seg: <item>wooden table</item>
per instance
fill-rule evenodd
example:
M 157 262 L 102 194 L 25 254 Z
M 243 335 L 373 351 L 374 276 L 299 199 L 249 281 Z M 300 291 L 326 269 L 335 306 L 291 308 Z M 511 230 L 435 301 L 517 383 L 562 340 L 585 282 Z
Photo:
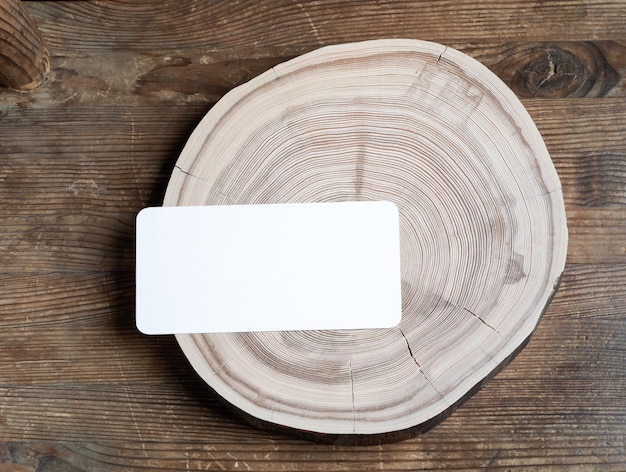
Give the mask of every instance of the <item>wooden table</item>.
M 470 470 L 624 470 L 626 466 L 626 65 L 626 2 L 470 1 L 453 2 L 290 2 L 65 2 L 25 3 L 51 51 L 51 74 L 42 87 L 27 93 L 0 88 L 0 471 L 251 470 L 414 470 L 440 468 Z M 504 79 L 520 97 L 541 130 L 563 184 L 570 234 L 568 262 L 560 289 L 528 345 L 511 364 L 439 426 L 411 440 L 374 447 L 325 446 L 252 429 L 220 401 L 192 371 L 173 338 L 140 336 L 134 325 L 134 217 L 142 207 L 159 205 L 177 156 L 197 122 L 226 91 L 278 63 L 323 45 L 383 37 L 408 37 L 440 42 L 477 58 Z

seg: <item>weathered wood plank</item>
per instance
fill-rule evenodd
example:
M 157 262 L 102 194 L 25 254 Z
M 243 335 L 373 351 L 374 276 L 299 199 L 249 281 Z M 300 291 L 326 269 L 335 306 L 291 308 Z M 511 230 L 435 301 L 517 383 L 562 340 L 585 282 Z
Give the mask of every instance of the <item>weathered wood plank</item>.
M 34 108 L 0 107 L 3 115 L 0 136 L 2 144 L 2 164 L 0 168 L 0 196 L 7 204 L 0 211 L 34 208 L 48 209 L 52 212 L 70 206 L 88 207 L 90 202 L 107 209 L 128 209 L 128 203 L 134 201 L 133 210 L 141 204 L 159 204 L 174 164 L 188 136 L 208 109 L 206 104 L 172 108 L 165 104 L 161 106 L 121 107 L 110 106 L 54 108 L 43 111 Z M 626 103 L 623 99 L 581 100 L 529 100 L 523 101 L 541 132 L 562 181 L 566 204 L 578 206 L 623 206 L 626 176 Z M 597 135 L 604 138 L 598 143 Z
M 207 443 L 219 445 L 230 442 L 271 441 L 283 446 L 296 442 L 292 438 L 255 429 L 249 426 L 220 404 L 217 398 L 183 390 L 172 392 L 157 385 L 140 387 L 130 384 L 94 387 L 68 384 L 51 386 L 0 388 L 3 410 L 3 425 L 0 441 L 96 441 Z M 493 379 L 488 385 L 437 427 L 406 442 L 430 441 L 434 438 L 459 440 L 458 431 L 478 441 L 520 438 L 526 447 L 540 444 L 536 437 L 552 435 L 577 441 L 588 437 L 589 445 L 600 445 L 599 436 L 610 442 L 623 440 L 623 427 L 626 421 L 623 405 L 625 400 L 626 382 L 623 378 L 592 380 L 587 379 L 563 380 L 553 371 L 553 378 L 536 380 Z
M 369 2 L 353 1 L 334 3 L 303 1 L 226 2 L 176 1 L 153 1 L 137 3 L 128 2 L 99 2 L 96 6 L 81 2 L 56 2 L 51 6 L 28 2 L 29 12 L 38 19 L 41 30 L 48 39 L 51 49 L 80 49 L 84 50 L 121 49 L 139 51 L 148 49 L 167 50 L 199 47 L 210 48 L 231 48 L 258 44 L 264 46 L 302 46 L 315 47 L 319 45 L 385 37 L 407 37 L 433 41 L 526 40 L 578 40 L 623 38 L 623 26 L 626 21 L 626 7 L 619 1 L 556 2 L 524 1 L 503 2 L 492 0 L 478 3 L 468 0 L 447 3 L 430 1 L 421 3 L 386 1 Z
M 577 262 L 621 261 L 626 151 L 624 2 L 472 2 L 294 2 L 267 3 L 25 2 L 52 47 L 53 75 L 43 88 L 20 94 L 0 87 L 0 233 L 10 227 L 15 231 L 0 243 L 0 315 L 9 327 L 0 331 L 0 442 L 0 470 L 132 470 L 161 469 L 343 470 L 444 468 L 454 470 L 622 470 L 626 461 L 624 393 L 624 264 L 571 264 Z M 368 448 L 347 448 L 316 445 L 249 429 L 202 386 L 170 338 L 142 338 L 132 327 L 133 217 L 139 207 L 160 202 L 172 165 L 196 122 L 225 92 L 275 64 L 325 44 L 398 36 L 438 41 L 466 52 L 491 68 L 522 97 L 544 137 L 562 181 L 572 234 L 569 262 L 561 288 L 526 349 L 511 364 L 455 414 L 428 434 L 397 444 Z M 9 258 L 4 241 L 17 245 Z M 25 243 L 15 243 L 23 231 Z
M 136 211 L 108 215 L 90 214 L 88 210 L 73 215 L 27 214 L 1 217 L 0 228 L 4 236 L 3 244 L 0 250 L 1 272 L 10 273 L 48 271 L 78 271 L 119 270 L 134 271 L 134 234 Z M 571 207 L 567 209 L 569 233 L 568 263 L 599 263 L 626 262 L 626 221 L 623 216 L 623 208 Z M 132 207 L 139 212 L 139 204 Z
M 174 109 L 111 107 L 93 107 L 45 111 L 9 109 L 3 119 L 0 135 L 2 146 L 2 161 L 0 165 L 0 197 L 4 203 L 0 210 L 5 231 L 9 235 L 4 246 L 4 269 L 8 260 L 7 248 L 14 244 L 26 249 L 30 235 L 41 244 L 58 244 L 70 246 L 79 253 L 84 244 L 75 244 L 77 239 L 71 237 L 64 244 L 51 234 L 48 241 L 43 241 L 40 232 L 76 231 L 76 237 L 88 243 L 92 235 L 104 237 L 102 249 L 115 253 L 120 250 L 115 238 L 122 239 L 127 251 L 133 252 L 134 214 L 146 206 L 161 204 L 166 185 L 180 151 L 196 123 L 206 111 L 204 105 Z M 113 259 L 108 267 L 121 267 Z M 23 256 L 30 252 L 19 250 Z M 166 111 L 170 118 L 162 117 Z
M 3 292 L 1 310 L 6 329 L 0 330 L 0 379 L 0 441 L 50 440 L 75 441 L 83 440 L 174 441 L 220 441 L 269 438 L 290 445 L 292 440 L 252 430 L 229 411 L 195 374 L 171 337 L 145 337 L 136 332 L 133 321 L 133 277 L 129 274 L 50 274 L 2 276 L 0 282 Z M 484 428 L 494 435 L 508 434 L 508 429 L 544 435 L 548 430 L 562 434 L 615 434 L 626 421 L 626 385 L 620 373 L 626 362 L 626 351 L 622 342 L 626 334 L 626 265 L 570 265 L 566 269 L 561 288 L 528 345 L 510 365 L 450 418 L 433 430 L 450 433 L 454 427 L 486 439 Z M 573 420 L 578 424 L 576 432 L 568 429 Z
M 36 109 L 6 108 L 0 133 L 3 154 L 0 169 L 1 229 L 6 236 L 0 249 L 1 271 L 64 270 L 134 270 L 134 216 L 144 206 L 160 205 L 172 169 L 188 135 L 206 111 L 206 105 L 199 104 L 182 108 L 167 108 L 167 114 L 155 106 L 131 107 L 89 107 L 53 108 L 42 112 Z M 525 103 L 543 135 L 562 181 L 570 228 L 569 263 L 626 262 L 626 232 L 622 215 L 626 185 L 626 103 L 621 99 L 583 100 L 529 100 Z
M 53 445 L 42 443 L 25 444 L 17 443 L 2 444 L 1 452 L 16 468 L 6 470 L 35 471 L 70 471 L 87 470 L 96 472 L 145 470 L 159 464 L 159 470 L 264 470 L 268 471 L 329 470 L 370 470 L 407 471 L 441 469 L 470 471 L 523 469 L 528 470 L 594 470 L 621 471 L 623 456 L 613 444 L 590 445 L 579 439 L 557 437 L 548 434 L 545 438 L 536 438 L 533 446 L 522 448 L 515 438 L 498 441 L 490 440 L 468 439 L 451 444 L 438 440 L 405 443 L 391 447 L 347 449 L 339 447 L 291 444 L 286 447 L 271 441 L 249 441 L 245 443 L 224 443 L 220 449 L 210 444 L 188 444 L 184 443 L 150 444 L 109 442 L 105 443 L 76 442 Z M 568 454 L 572 447 L 576 449 L 576 454 Z
M 172 105 L 185 106 L 204 103 L 210 106 L 228 91 L 278 64 L 315 48 L 294 46 L 276 47 L 257 47 L 210 50 L 200 47 L 168 53 L 158 50 L 142 52 L 66 50 L 53 56 L 53 72 L 43 87 L 26 94 L 0 89 L 4 104 L 37 107 L 46 102 L 46 107 L 76 105 L 162 105 L 166 102 Z M 624 97 L 626 93 L 626 47 L 624 42 L 606 41 L 582 42 L 516 42 L 509 39 L 505 42 L 491 43 L 445 43 L 450 47 L 456 48 L 477 59 L 492 70 L 521 97 L 564 98 L 597 97 L 603 96 Z
M 45 102 L 46 107 L 76 105 L 83 106 L 90 105 L 107 106 L 164 105 L 191 106 L 199 104 L 212 105 L 230 89 L 247 81 L 272 67 L 304 51 L 302 48 L 288 49 L 247 47 L 240 50 L 208 51 L 201 49 L 178 51 L 166 54 L 159 50 L 137 53 L 126 51 L 104 51 L 88 52 L 77 50 L 67 50 L 52 57 L 53 71 L 43 87 L 26 94 L 0 89 L 4 105 L 39 107 Z
M 132 273 L 65 273 L 0 275 L 0 287 L 3 295 L 0 302 L 4 330 L 0 334 L 0 342 L 4 347 L 0 354 L 0 361 L 5 385 L 46 384 L 51 374 L 70 383 L 113 383 L 119 379 L 121 365 L 127 379 L 135 382 L 156 380 L 170 382 L 178 379 L 178 370 L 187 364 L 172 336 L 149 337 L 140 335 L 134 326 L 134 277 Z M 595 340 L 584 339 L 586 329 L 604 337 L 608 333 L 604 329 L 614 322 L 619 327 L 626 319 L 626 293 L 623 289 L 626 279 L 626 265 L 567 265 L 560 288 L 534 337 L 526 353 L 536 344 L 540 346 L 551 345 L 563 336 L 575 343 L 575 352 L 583 356 L 582 348 L 593 349 Z M 607 361 L 614 362 L 612 370 L 619 366 L 620 358 L 606 351 Z M 571 352 L 554 352 L 550 357 L 565 361 Z M 584 367 L 584 357 L 568 360 Z M 620 339 L 616 331 L 612 342 L 618 343 Z M 81 333 L 76 338 L 67 333 Z M 94 365 L 100 366 L 97 371 L 92 370 Z M 604 375 L 602 371 L 588 373 Z M 169 363 L 177 367 L 170 370 Z

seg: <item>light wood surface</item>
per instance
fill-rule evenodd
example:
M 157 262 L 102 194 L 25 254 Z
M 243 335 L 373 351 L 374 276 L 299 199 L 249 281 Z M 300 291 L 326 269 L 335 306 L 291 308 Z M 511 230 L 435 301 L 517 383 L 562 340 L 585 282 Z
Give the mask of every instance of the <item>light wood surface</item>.
M 405 2 L 182 3 L 178 2 L 25 2 L 53 54 L 50 80 L 29 94 L 0 89 L 0 324 L 0 459 L 5 470 L 318 470 L 623 470 L 625 461 L 626 389 L 626 222 L 624 206 L 626 202 L 626 88 L 626 8 L 622 2 Z M 142 337 L 134 328 L 134 217 L 141 207 L 161 204 L 170 175 L 189 135 L 214 103 L 229 90 L 281 62 L 324 45 L 387 37 L 407 37 L 440 42 L 478 59 L 513 87 L 537 125 L 562 182 L 570 239 L 561 287 L 524 350 L 501 372 L 441 424 L 414 439 L 380 446 L 327 446 L 253 429 L 219 401 L 190 367 L 173 337 Z M 583 77 L 586 85 L 578 91 L 567 85 Z M 579 76 L 561 72 L 578 63 Z
M 391 200 L 399 208 L 402 276 L 402 320 L 397 328 L 384 330 L 188 335 L 177 335 L 178 342 L 200 376 L 225 399 L 257 420 L 273 425 L 315 433 L 324 441 L 370 443 L 408 438 L 445 417 L 516 353 L 529 337 L 557 287 L 565 265 L 567 230 L 560 182 L 538 130 L 518 99 L 492 72 L 470 57 L 438 43 L 401 39 L 350 43 L 320 49 L 279 65 L 227 94 L 198 125 L 176 164 L 165 197 L 165 206 L 289 203 L 365 200 Z

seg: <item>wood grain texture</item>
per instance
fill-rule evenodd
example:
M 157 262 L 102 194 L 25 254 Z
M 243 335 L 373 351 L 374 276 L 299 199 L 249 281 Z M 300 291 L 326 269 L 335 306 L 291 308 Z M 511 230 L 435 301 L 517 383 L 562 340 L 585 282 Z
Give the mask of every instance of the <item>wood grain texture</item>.
M 606 41 L 602 42 L 551 42 L 510 45 L 502 50 L 503 59 L 492 66 L 493 70 L 521 97 L 598 97 L 614 93 L 622 87 L 620 73 L 624 68 L 623 58 L 626 53 L 622 45 Z
M 230 403 L 266 424 L 330 435 L 333 441 L 354 441 L 360 444 L 401 439 L 440 420 L 493 372 L 507 363 L 528 338 L 556 288 L 565 263 L 567 231 L 560 183 L 541 137 L 522 104 L 496 76 L 468 56 L 440 44 L 411 40 L 378 40 L 324 48 L 279 65 L 226 95 L 200 122 L 178 160 L 164 199 L 165 206 L 316 202 L 354 200 L 389 200 L 397 205 L 400 215 L 400 242 L 402 262 L 402 320 L 398 329 L 348 332 L 311 332 L 176 336 L 197 372 Z
M 4 446 L 4 455 L 13 459 L 16 469 L 7 470 L 72 471 L 135 471 L 149 469 L 151 464 L 158 464 L 167 470 L 323 470 L 328 467 L 338 471 L 373 470 L 406 471 L 438 469 L 443 443 L 440 438 L 431 438 L 416 445 L 400 444 L 392 451 L 383 448 L 367 447 L 347 449 L 338 447 L 331 449 L 302 444 L 292 444 L 287 453 L 274 442 L 223 443 L 222 448 L 204 444 L 189 445 L 185 443 L 153 444 L 150 448 L 142 449 L 139 445 L 125 443 L 95 444 L 82 442 L 53 445 L 42 443 L 28 445 L 14 443 Z M 567 471 L 573 469 L 619 471 L 622 466 L 620 453 L 609 444 L 593 450 L 586 442 L 573 437 L 561 438 L 550 436 L 543 444 L 523 450 L 516 447 L 515 441 L 504 435 L 499 442 L 489 443 L 485 449 L 476 449 L 476 441 L 469 439 L 458 442 L 448 453 L 447 470 L 479 471 L 488 470 L 514 470 L 521 467 L 527 470 L 546 470 Z M 566 454 L 573 446 L 577 449 L 576 455 Z M 530 468 L 524 465 L 532 462 Z
M 249 80 L 272 67 L 316 48 L 295 45 L 273 46 L 256 45 L 232 49 L 200 49 L 146 52 L 133 52 L 125 50 L 65 52 L 53 55 L 55 67 L 44 85 L 28 94 L 4 94 L 3 106 L 17 105 L 33 107 L 46 102 L 49 109 L 52 105 L 109 106 L 113 104 L 131 106 L 169 103 L 182 106 L 211 106 L 228 90 Z M 623 41 L 563 42 L 534 42 L 512 41 L 501 43 L 486 42 L 470 43 L 449 41 L 445 44 L 477 59 L 492 70 L 522 98 L 544 97 L 559 98 L 571 98 L 607 96 L 623 98 L 626 94 L 626 55 Z M 577 72 L 567 72 L 573 67 Z
M 47 37 L 51 48 L 94 50 L 98 49 L 163 50 L 190 48 L 235 48 L 259 44 L 277 46 L 297 44 L 310 47 L 384 37 L 398 38 L 413 37 L 436 42 L 494 40 L 553 40 L 623 39 L 623 25 L 626 20 L 626 11 L 621 1 L 563 1 L 551 2 L 519 0 L 505 3 L 493 0 L 478 3 L 471 1 L 414 3 L 403 1 L 352 1 L 333 3 L 307 1 L 297 2 L 287 0 L 254 2 L 239 1 L 226 3 L 216 1 L 195 1 L 185 2 L 152 0 L 137 6 L 131 1 L 118 2 L 104 1 L 93 7 L 86 3 L 61 2 L 52 10 L 34 2 L 29 10 L 41 20 L 40 27 Z M 106 23 L 98 22 L 98 18 L 107 18 Z
M 39 108 L 8 107 L 4 109 L 0 138 L 3 144 L 0 197 L 6 204 L 0 208 L 0 225 L 5 236 L 2 248 L 4 271 L 63 270 L 134 270 L 134 214 L 145 206 L 159 205 L 163 198 L 166 185 L 179 153 L 187 138 L 206 110 L 206 105 L 192 104 L 185 107 L 168 108 L 172 121 L 161 120 L 149 105 L 129 107 L 101 106 L 50 107 L 43 114 Z M 622 99 L 606 99 L 601 102 L 583 99 L 551 100 L 543 106 L 536 100 L 523 101 L 544 138 L 561 180 L 567 212 L 581 219 L 570 219 L 570 237 L 567 260 L 573 263 L 626 261 L 626 235 L 621 214 L 625 201 L 624 165 L 626 153 L 626 102 Z M 610 214 L 615 228 L 607 227 L 604 221 Z M 577 227 L 584 224 L 587 229 L 578 231 Z M 76 248 L 68 254 L 67 247 Z
M 195 442 L 210 441 L 216 449 L 233 453 L 232 446 L 219 444 L 246 436 L 253 443 L 250 450 L 260 453 L 268 438 L 294 452 L 284 438 L 250 430 L 230 415 L 193 375 L 171 338 L 146 338 L 138 335 L 132 324 L 132 276 L 114 290 L 108 289 L 109 284 L 119 283 L 119 277 L 83 276 L 79 277 L 51 274 L 47 277 L 32 276 L 26 285 L 23 277 L 4 277 L 2 283 L 15 297 L 12 329 L 3 330 L 3 427 L 0 440 L 79 440 Z M 464 429 L 478 442 L 493 442 L 503 434 L 543 448 L 541 437 L 527 438 L 522 431 L 548 435 L 563 442 L 586 436 L 579 428 L 606 427 L 604 437 L 619 452 L 619 437 L 611 436 L 610 430 L 618 431 L 626 419 L 621 403 L 624 390 L 623 378 L 614 376 L 624 363 L 626 354 L 622 341 L 626 331 L 626 318 L 623 285 L 626 280 L 624 265 L 597 266 L 581 265 L 567 269 L 560 290 L 529 345 L 513 363 L 443 424 L 432 430 L 454 435 L 454 428 Z M 550 354 L 550 361 L 546 362 L 546 346 L 560 346 Z M 609 446 L 588 438 L 589 444 L 605 449 Z M 552 420 L 546 423 L 546 407 L 551 412 Z M 128 466 L 127 458 L 120 456 L 116 460 Z M 575 431 L 570 430 L 572 422 L 579 425 Z M 318 459 L 323 461 L 323 450 L 319 450 Z M 66 332 L 76 333 L 70 338 L 63 336 Z M 394 451 L 393 444 L 382 450 Z
M 625 85 L 626 5 L 622 2 L 316 2 L 228 3 L 197 2 L 154 5 L 141 3 L 23 2 L 48 42 L 52 55 L 52 71 L 44 85 L 25 94 L 0 87 L 0 317 L 2 345 L 0 368 L 0 470 L 40 471 L 77 470 L 417 470 L 623 470 L 626 461 L 625 332 L 626 314 L 623 214 L 625 194 L 623 164 L 626 158 Z M 407 441 L 375 447 L 323 446 L 251 429 L 219 401 L 195 375 L 173 339 L 140 337 L 133 326 L 133 214 L 143 205 L 160 203 L 174 164 L 190 132 L 223 93 L 272 66 L 326 44 L 384 37 L 410 37 L 441 42 L 475 57 L 514 87 L 541 131 L 562 183 L 571 233 L 566 271 L 559 291 L 523 353 L 444 422 L 427 433 Z M 589 68 L 580 80 L 558 64 Z M 533 97 L 524 80 L 544 83 Z M 613 88 L 609 67 L 620 76 Z M 10 233 L 11 249 L 6 249 L 5 232 Z
M 18 90 L 29 90 L 39 86 L 46 76 L 50 69 L 50 54 L 46 44 L 33 21 L 19 0 L 1 0 L 0 5 L 0 56 L 0 83 Z

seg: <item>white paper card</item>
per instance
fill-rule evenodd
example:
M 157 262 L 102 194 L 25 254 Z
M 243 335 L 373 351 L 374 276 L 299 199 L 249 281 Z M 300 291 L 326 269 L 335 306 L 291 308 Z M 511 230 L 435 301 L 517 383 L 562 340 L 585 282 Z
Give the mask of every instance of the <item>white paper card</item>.
M 401 319 L 401 290 L 398 210 L 392 202 L 352 202 L 147 208 L 138 213 L 136 240 L 136 320 L 138 329 L 146 334 L 160 334 L 381 328 L 396 326 Z

